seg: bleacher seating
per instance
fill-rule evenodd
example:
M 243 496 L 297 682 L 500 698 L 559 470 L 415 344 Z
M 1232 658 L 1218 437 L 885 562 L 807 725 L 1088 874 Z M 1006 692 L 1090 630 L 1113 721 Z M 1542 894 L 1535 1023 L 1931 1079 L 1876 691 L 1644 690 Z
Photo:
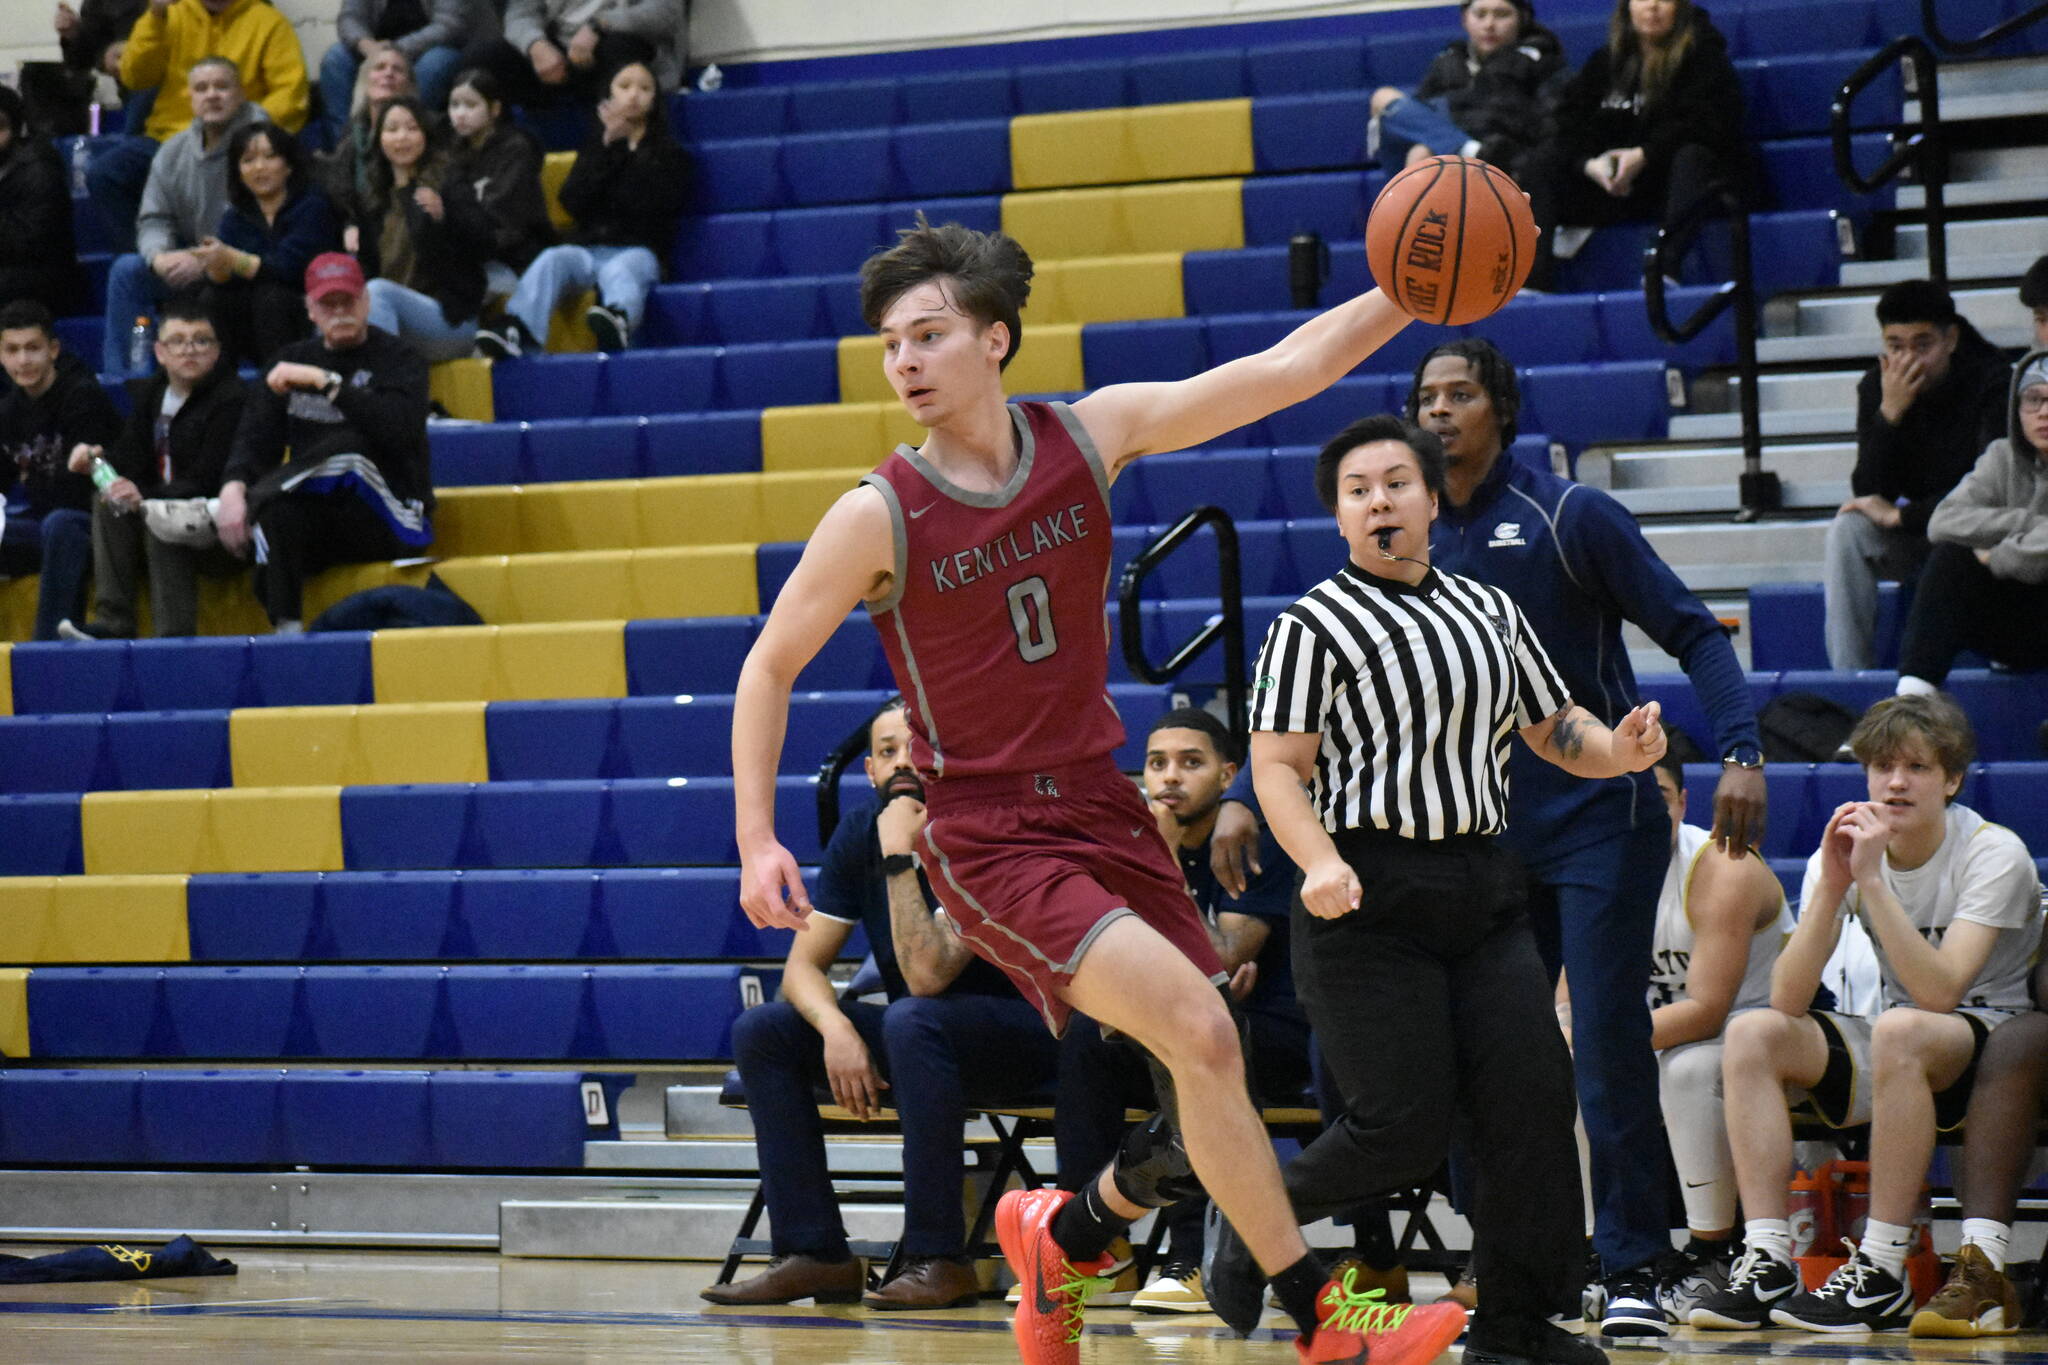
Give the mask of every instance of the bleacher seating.
M 739 915 L 727 750 L 738 667 L 821 512 L 894 441 L 917 437 L 885 385 L 852 272 L 916 212 L 1018 234 L 1038 264 L 1012 391 L 1057 396 L 1116 382 L 1175 378 L 1267 346 L 1305 318 L 1289 296 L 1288 239 L 1312 231 L 1329 244 L 1328 301 L 1368 288 L 1362 220 L 1385 175 L 1362 165 L 1366 97 L 1377 84 L 1412 82 L 1446 36 L 1442 10 L 947 54 L 930 73 L 849 62 L 732 71 L 724 90 L 678 97 L 672 110 L 696 161 L 695 193 L 636 349 L 439 370 L 436 395 L 460 419 L 432 426 L 440 576 L 481 611 L 486 627 L 271 638 L 241 584 L 209 584 L 199 639 L 0 647 L 0 1055 L 28 1060 L 0 1072 L 0 1163 L 575 1169 L 585 1140 L 618 1132 L 585 1121 L 584 1082 L 618 1093 L 635 1065 L 723 1059 L 745 979 L 790 942 Z M 1398 406 L 1419 354 L 1452 334 L 1493 337 L 1523 366 L 1520 459 L 1546 466 L 1594 444 L 1661 440 L 1676 394 L 1735 355 L 1728 318 L 1678 348 L 1652 336 L 1638 290 L 1647 227 L 1603 230 L 1562 272 L 1562 288 L 1465 329 L 1410 328 L 1327 394 L 1195 450 L 1141 461 L 1116 487 L 1116 567 L 1192 505 L 1222 505 L 1239 523 L 1250 648 L 1280 608 L 1337 564 L 1340 549 L 1309 476 L 1318 444 L 1356 414 Z M 1916 0 L 1735 0 L 1714 10 L 1738 60 L 1763 190 L 1751 233 L 1763 293 L 1834 288 L 1844 219 L 1859 228 L 1893 199 L 1851 195 L 1833 173 L 1827 105 L 1842 77 L 1889 36 L 1918 27 Z M 776 802 L 780 834 L 806 866 L 818 859 L 815 762 L 874 708 L 890 681 L 874 630 L 856 613 L 799 680 Z M 1950 682 L 1977 720 L 1982 751 L 1963 798 L 2048 853 L 2048 777 L 2032 732 L 2048 708 L 2048 679 L 1964 668 Z M 1816 584 L 1774 584 L 1750 593 L 1751 697 L 1817 691 L 1858 709 L 1888 689 L 1889 675 L 1826 672 Z M 1852 765 L 1773 766 L 1768 854 L 1793 891 L 1825 812 L 1861 784 Z M 1148 580 L 1140 631 L 1155 659 L 1218 611 L 1214 565 L 1180 556 Z M 96 356 L 107 267 L 97 212 L 80 200 L 76 218 L 95 311 L 59 324 L 64 346 Z M 1136 746 L 1170 693 L 1135 683 L 1113 653 L 1114 697 Z M 1670 306 L 1682 317 L 1723 278 L 1722 246 L 1710 237 L 1684 266 Z M 1712 744 L 1690 684 L 1671 673 L 1641 679 L 1675 724 Z M 1606 5 L 1545 13 L 1575 59 L 1604 39 Z M 310 604 L 428 571 L 377 565 L 327 574 Z M 21 637 L 34 582 L 0 584 L 0 634 Z M 1904 92 L 1888 86 L 1857 103 L 1867 130 L 1894 118 Z M 1903 605 L 1886 591 L 1878 635 L 1889 663 Z M 1688 771 L 1695 813 L 1706 810 L 1715 769 Z M 1855 137 L 1859 165 L 1879 159 L 1884 132 Z M 568 122 L 535 124 L 559 148 Z M 2018 0 L 1963 0 L 1990 15 Z

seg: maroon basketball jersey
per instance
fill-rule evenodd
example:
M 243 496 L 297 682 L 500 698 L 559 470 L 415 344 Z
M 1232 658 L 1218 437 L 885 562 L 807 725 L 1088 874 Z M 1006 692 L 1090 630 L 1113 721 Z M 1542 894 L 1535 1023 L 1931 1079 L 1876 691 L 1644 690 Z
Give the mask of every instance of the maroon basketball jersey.
M 1107 634 L 1104 605 L 1112 548 L 1107 472 L 1081 422 L 1064 402 L 1010 404 L 1021 454 L 1013 476 L 999 493 L 973 493 L 952 484 L 913 449 L 903 445 L 862 482 L 879 490 L 889 506 L 895 535 L 895 577 L 890 597 L 870 608 L 906 707 L 914 761 L 927 778 L 1048 771 L 1109 753 L 1123 743 L 1123 727 L 1107 695 Z

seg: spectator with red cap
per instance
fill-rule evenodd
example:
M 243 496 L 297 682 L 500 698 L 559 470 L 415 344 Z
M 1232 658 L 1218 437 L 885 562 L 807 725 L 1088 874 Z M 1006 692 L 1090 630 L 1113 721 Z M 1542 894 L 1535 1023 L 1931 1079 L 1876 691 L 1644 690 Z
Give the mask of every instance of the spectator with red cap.
M 343 253 L 325 253 L 312 260 L 305 274 L 306 307 L 318 335 L 286 347 L 247 402 L 224 477 L 216 523 L 221 542 L 229 551 L 254 557 L 256 590 L 278 634 L 297 633 L 302 627 L 304 586 L 312 576 L 333 565 L 396 558 L 430 544 L 433 497 L 426 429 L 429 401 L 428 367 L 416 350 L 370 324 L 367 285 L 359 263 Z

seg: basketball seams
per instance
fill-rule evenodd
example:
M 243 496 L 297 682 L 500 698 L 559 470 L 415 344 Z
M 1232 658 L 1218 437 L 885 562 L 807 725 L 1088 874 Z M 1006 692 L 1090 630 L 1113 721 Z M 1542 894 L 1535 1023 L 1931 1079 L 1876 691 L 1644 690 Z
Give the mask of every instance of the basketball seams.
M 1456 303 L 1462 281 L 1461 277 L 1465 238 L 1468 232 L 1467 216 L 1469 209 L 1469 163 L 1461 157 L 1458 162 L 1459 175 L 1456 246 L 1455 255 L 1450 256 L 1446 282 L 1446 297 L 1438 325 L 1455 325 Z
M 1496 175 L 1504 179 L 1509 179 L 1489 165 L 1482 164 L 1488 172 L 1483 181 L 1500 208 L 1508 229 L 1509 251 L 1509 279 L 1516 282 L 1511 294 L 1519 291 L 1521 245 L 1513 214 L 1498 185 L 1494 183 Z M 1515 183 L 1509 178 L 1510 186 Z
M 1410 202 L 1399 229 L 1394 236 L 1392 258 L 1389 264 L 1389 274 L 1394 278 L 1396 294 L 1394 300 L 1397 306 L 1401 306 L 1400 263 L 1403 245 L 1406 241 L 1417 212 L 1442 178 L 1444 164 L 1440 159 L 1428 163 L 1434 173 L 1428 185 L 1421 187 Z M 1381 191 L 1383 195 L 1410 172 L 1405 171 Z M 1412 309 L 1403 307 L 1404 311 L 1414 316 Z

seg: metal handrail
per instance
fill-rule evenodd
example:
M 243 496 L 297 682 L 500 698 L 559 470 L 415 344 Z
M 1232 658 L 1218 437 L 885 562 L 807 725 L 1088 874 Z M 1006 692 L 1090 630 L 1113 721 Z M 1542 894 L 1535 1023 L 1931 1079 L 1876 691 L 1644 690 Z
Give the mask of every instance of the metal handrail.
M 855 760 L 866 755 L 872 718 L 855 728 L 822 761 L 817 775 L 818 789 L 816 799 L 819 845 L 821 849 L 828 844 L 840 820 L 840 783 L 845 772 Z
M 1652 328 L 1665 343 L 1676 346 L 1690 341 L 1733 308 L 1744 467 L 1738 481 L 1740 508 L 1737 519 L 1746 522 L 1783 507 L 1782 489 L 1776 472 L 1764 469 L 1759 408 L 1758 310 L 1752 262 L 1750 220 L 1740 196 L 1729 184 L 1717 183 L 1656 235 L 1644 256 L 1644 299 Z M 1732 279 L 1722 283 L 1684 323 L 1674 323 L 1669 314 L 1666 283 L 1709 222 L 1724 218 L 1729 222 L 1732 250 Z
M 1934 52 L 1920 36 L 1908 34 L 1893 41 L 1856 69 L 1840 86 L 1831 108 L 1831 135 L 1835 165 L 1841 180 L 1859 193 L 1874 194 L 1911 166 L 1924 190 L 1929 276 L 1937 285 L 1946 286 L 1948 275 L 1944 186 L 1947 178 L 1946 145 L 1940 114 L 1938 64 Z M 1905 123 L 1892 131 L 1895 144 L 1892 154 L 1866 177 L 1854 165 L 1850 111 L 1856 97 L 1894 65 L 1910 64 L 1910 87 L 1919 105 L 1919 127 L 1909 133 Z M 1923 15 L 1931 14 L 1931 0 L 1923 0 Z
M 1937 17 L 1935 0 L 1921 0 L 1921 14 L 1923 29 L 1936 45 L 1945 51 L 1960 55 L 1967 55 L 1981 50 L 2048 17 L 2048 3 L 2042 3 L 2026 13 L 2009 18 L 1969 39 L 1953 39 L 1943 32 Z
M 1131 673 L 1146 683 L 1161 684 L 1173 681 L 1206 649 L 1220 638 L 1224 644 L 1224 688 L 1228 706 L 1227 724 L 1238 753 L 1245 753 L 1247 741 L 1245 642 L 1239 543 L 1233 520 L 1227 512 L 1213 505 L 1195 508 L 1136 555 L 1126 566 L 1118 586 L 1121 644 Z M 1206 525 L 1215 528 L 1222 602 L 1222 611 L 1181 645 L 1165 663 L 1154 666 L 1147 657 L 1143 639 L 1142 605 L 1139 596 L 1144 578 Z

